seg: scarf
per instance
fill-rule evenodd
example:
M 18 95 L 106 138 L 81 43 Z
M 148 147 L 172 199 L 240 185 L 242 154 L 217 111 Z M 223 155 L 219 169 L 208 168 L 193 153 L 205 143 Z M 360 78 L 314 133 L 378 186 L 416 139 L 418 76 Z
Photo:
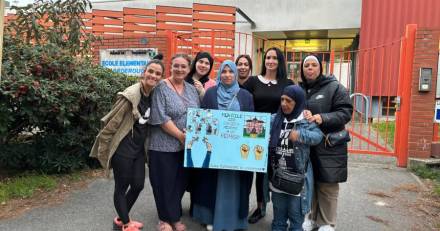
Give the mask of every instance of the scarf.
M 217 95 L 218 109 L 222 110 L 239 111 L 240 107 L 237 95 L 240 89 L 237 79 L 238 74 L 237 69 L 235 63 L 229 60 L 225 60 L 221 65 L 219 70 L 217 74 L 217 84 L 218 88 L 217 91 Z M 227 65 L 233 71 L 234 75 L 234 79 L 232 85 L 227 85 L 221 82 L 221 73 Z
M 283 95 L 287 96 L 295 101 L 295 106 L 292 111 L 288 114 L 284 114 L 280 106 L 277 112 L 274 119 L 271 130 L 271 136 L 269 146 L 271 148 L 276 148 L 278 142 L 278 138 L 282 129 L 282 125 L 284 120 L 290 121 L 295 118 L 299 117 L 305 108 L 306 103 L 305 94 L 303 90 L 299 86 L 295 85 L 291 85 L 284 88 L 282 96 Z

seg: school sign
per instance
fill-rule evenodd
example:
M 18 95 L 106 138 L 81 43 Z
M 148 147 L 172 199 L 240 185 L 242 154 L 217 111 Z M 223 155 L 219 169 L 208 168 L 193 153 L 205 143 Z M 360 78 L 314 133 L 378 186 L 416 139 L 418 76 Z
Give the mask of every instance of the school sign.
M 112 69 L 112 71 L 125 74 L 131 76 L 141 76 L 146 64 L 158 53 L 157 48 L 124 48 L 120 49 L 100 49 L 100 65 L 107 68 Z

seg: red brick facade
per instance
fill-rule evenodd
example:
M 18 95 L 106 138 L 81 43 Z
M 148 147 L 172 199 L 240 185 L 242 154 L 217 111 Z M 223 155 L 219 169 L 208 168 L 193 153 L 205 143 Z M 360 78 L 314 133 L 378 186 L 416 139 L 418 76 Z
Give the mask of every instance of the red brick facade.
M 436 90 L 436 86 L 439 48 L 440 30 L 435 30 L 423 28 L 417 30 L 414 54 L 411 93 L 411 103 L 408 148 L 409 157 L 422 158 L 429 158 L 431 154 L 431 148 L 433 133 L 433 124 Z M 431 91 L 427 92 L 418 92 L 420 67 L 432 68 L 432 82 Z

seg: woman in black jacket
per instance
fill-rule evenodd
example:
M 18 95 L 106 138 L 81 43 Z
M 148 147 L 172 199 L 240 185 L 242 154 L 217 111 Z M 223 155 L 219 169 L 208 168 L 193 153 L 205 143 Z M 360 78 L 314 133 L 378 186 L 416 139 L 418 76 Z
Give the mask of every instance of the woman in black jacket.
M 302 83 L 301 85 L 306 92 L 307 104 L 307 110 L 303 113 L 307 120 L 316 122 L 325 135 L 345 130 L 345 125 L 350 121 L 353 110 L 349 94 L 346 88 L 338 82 L 334 76 L 325 77 L 322 73 L 322 64 L 318 57 L 314 55 L 309 55 L 303 61 L 301 65 L 301 75 Z M 347 140 L 342 140 L 339 144 L 329 146 L 325 139 L 318 145 L 311 148 L 311 158 L 314 171 L 315 185 L 315 190 L 314 197 L 312 201 L 312 210 L 310 216 L 306 218 L 302 228 L 305 230 L 311 230 L 320 226 L 319 231 L 331 231 L 335 229 L 336 221 L 337 202 L 339 191 L 339 183 L 347 181 Z

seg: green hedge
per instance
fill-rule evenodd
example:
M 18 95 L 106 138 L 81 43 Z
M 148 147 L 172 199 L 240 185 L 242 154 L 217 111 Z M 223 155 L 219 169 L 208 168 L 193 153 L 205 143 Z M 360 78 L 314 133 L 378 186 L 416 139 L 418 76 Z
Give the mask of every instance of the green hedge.
M 116 73 L 93 64 L 90 58 L 90 42 L 97 42 L 95 38 L 84 34 L 81 30 L 82 21 L 78 20 L 88 5 L 89 1 L 37 1 L 36 4 L 21 8 L 16 8 L 17 14 L 17 19 L 7 26 L 4 41 L 2 76 L 0 84 L 0 150 L 0 163 L 1 167 L 31 170 L 38 170 L 49 173 L 67 172 L 82 168 L 88 164 L 88 154 L 94 139 L 100 128 L 99 119 L 109 111 L 114 100 L 115 94 L 132 84 L 124 75 Z M 51 28 L 44 28 L 35 22 L 44 15 L 41 11 L 48 14 L 52 21 L 57 20 Z

